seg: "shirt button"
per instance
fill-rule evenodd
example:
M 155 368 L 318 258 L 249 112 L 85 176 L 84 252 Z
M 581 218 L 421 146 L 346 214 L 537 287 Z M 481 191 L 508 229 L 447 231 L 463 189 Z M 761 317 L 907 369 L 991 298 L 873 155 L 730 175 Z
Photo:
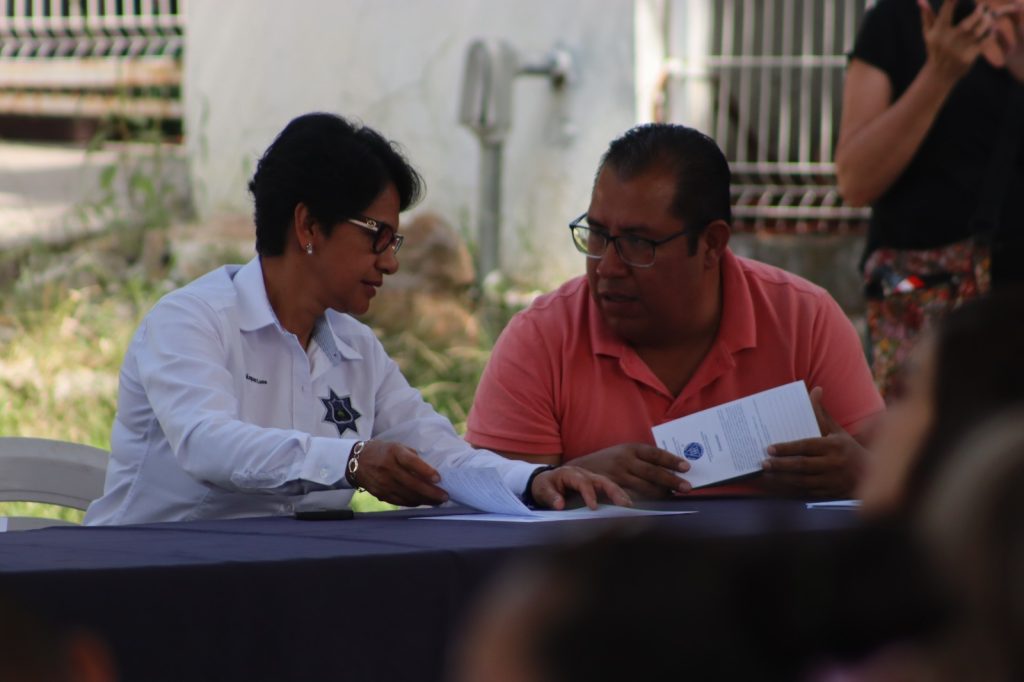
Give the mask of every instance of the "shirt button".
M 329 473 L 328 469 L 324 468 L 323 467 L 320 471 L 320 477 L 325 480 Z

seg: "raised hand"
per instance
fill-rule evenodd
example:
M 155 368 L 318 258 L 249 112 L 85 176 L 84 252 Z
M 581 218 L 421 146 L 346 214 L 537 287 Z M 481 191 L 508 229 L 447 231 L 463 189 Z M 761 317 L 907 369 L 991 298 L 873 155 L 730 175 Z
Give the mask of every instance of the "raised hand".
M 928 0 L 918 0 L 921 15 L 922 29 L 927 51 L 927 63 L 937 74 L 951 82 L 958 81 L 971 67 L 981 53 L 984 41 L 990 36 L 994 25 L 993 16 L 986 6 L 979 4 L 973 12 L 958 23 L 953 23 L 954 10 L 958 0 L 944 0 L 937 14 L 932 8 Z
M 999 26 L 993 31 L 1005 61 L 1005 67 L 1017 81 L 1024 84 L 1024 1 L 1016 1 L 993 10 L 993 15 Z

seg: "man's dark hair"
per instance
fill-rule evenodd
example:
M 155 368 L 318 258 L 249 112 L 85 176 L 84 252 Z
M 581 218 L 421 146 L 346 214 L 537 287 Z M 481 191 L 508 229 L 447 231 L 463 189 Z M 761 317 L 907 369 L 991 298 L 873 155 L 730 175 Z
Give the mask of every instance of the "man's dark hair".
M 300 202 L 306 205 L 313 219 L 328 236 L 336 224 L 361 213 L 391 184 L 395 185 L 403 211 L 419 199 L 423 191 L 423 181 L 395 145 L 369 127 L 354 124 L 336 115 L 325 113 L 310 113 L 292 120 L 276 138 L 261 157 L 248 187 L 254 198 L 254 220 L 256 227 L 256 251 L 264 257 L 283 254 L 288 230 L 292 223 L 295 206 Z
M 731 173 L 724 155 L 712 139 L 697 130 L 677 124 L 652 123 L 634 127 L 612 142 L 601 160 L 597 175 L 607 166 L 613 168 L 620 178 L 629 180 L 652 170 L 670 173 L 676 180 L 676 193 L 670 208 L 672 215 L 681 219 L 685 227 L 694 231 L 688 236 L 691 256 L 695 253 L 699 237 L 709 223 L 718 220 L 732 223 L 730 192 Z

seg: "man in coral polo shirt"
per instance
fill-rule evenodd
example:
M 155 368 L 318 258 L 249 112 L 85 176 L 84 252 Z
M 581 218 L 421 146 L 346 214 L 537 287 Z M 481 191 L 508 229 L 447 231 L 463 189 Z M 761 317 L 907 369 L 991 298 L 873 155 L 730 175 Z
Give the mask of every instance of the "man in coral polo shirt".
M 644 498 L 690 492 L 690 485 L 676 474 L 688 470 L 686 461 L 653 446 L 652 426 L 801 378 L 809 387 L 824 437 L 774 445 L 761 473 L 741 482 L 702 489 L 714 493 L 767 492 L 817 497 L 848 496 L 853 490 L 862 447 L 848 434 L 860 437 L 882 407 L 854 327 L 824 289 L 779 269 L 735 256 L 728 248 L 731 218 L 728 163 L 711 138 L 680 125 L 653 124 L 636 127 L 612 142 L 601 163 L 587 213 L 571 224 L 573 242 L 587 257 L 587 273 L 539 299 L 510 322 L 497 343 L 477 391 L 465 438 L 473 445 L 534 462 L 557 464 L 567 461 L 606 475 Z

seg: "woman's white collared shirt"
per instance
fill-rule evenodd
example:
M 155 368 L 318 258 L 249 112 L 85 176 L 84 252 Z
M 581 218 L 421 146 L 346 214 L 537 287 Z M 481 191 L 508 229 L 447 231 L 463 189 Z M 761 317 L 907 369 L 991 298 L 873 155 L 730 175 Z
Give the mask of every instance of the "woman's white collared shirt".
M 267 299 L 259 258 L 243 266 L 225 266 L 164 297 L 144 319 L 131 342 L 121 370 L 117 417 L 112 430 L 111 453 L 104 495 L 90 506 L 85 521 L 89 524 L 114 524 L 286 514 L 309 492 L 335 489 L 352 492 L 344 476 L 349 452 L 357 440 L 375 439 L 400 442 L 414 449 L 431 465 L 495 466 L 510 489 L 521 494 L 535 466 L 469 447 L 405 379 L 369 327 L 346 315 L 329 309 L 316 325 L 308 354 L 295 336 L 281 327 Z

